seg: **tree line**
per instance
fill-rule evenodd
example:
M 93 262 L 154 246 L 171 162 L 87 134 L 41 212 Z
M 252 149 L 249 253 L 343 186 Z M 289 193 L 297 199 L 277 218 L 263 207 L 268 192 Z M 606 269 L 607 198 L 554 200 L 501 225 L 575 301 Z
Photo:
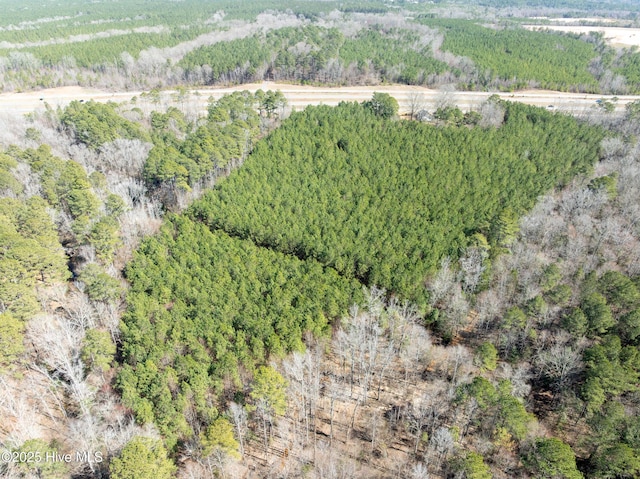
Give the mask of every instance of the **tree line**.
M 352 37 L 347 37 L 336 28 L 323 28 L 312 25 L 301 28 L 286 28 L 230 42 L 201 47 L 187 54 L 179 64 L 185 71 L 185 79 L 206 84 L 222 82 L 240 83 L 265 79 L 345 84 L 372 75 L 383 81 L 416 84 L 426 84 L 430 78 L 447 70 L 447 64 L 435 59 L 428 40 L 424 42 L 418 33 L 404 29 L 394 29 L 386 30 L 377 25 L 363 30 Z

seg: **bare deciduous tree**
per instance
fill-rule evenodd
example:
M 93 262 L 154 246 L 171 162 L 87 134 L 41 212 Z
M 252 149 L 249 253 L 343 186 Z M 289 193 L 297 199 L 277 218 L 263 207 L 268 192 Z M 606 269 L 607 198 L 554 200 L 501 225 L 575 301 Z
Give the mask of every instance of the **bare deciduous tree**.
M 413 451 L 416 455 L 423 437 L 423 430 L 429 421 L 430 411 L 430 405 L 428 401 L 423 398 L 422 400 L 415 402 L 409 406 L 409 410 L 405 420 L 408 431 L 414 439 L 414 447 Z
M 435 101 L 435 109 L 444 109 L 450 107 L 455 107 L 455 94 L 454 96 L 455 88 L 453 85 L 444 85 L 439 88 L 439 93 Z
M 474 247 L 466 248 L 464 255 L 459 260 L 460 266 L 461 280 L 464 292 L 470 294 L 475 292 L 480 282 L 483 273 L 485 269 L 484 263 L 488 255 L 487 251 L 485 249 Z
M 448 295 L 453 288 L 455 283 L 455 276 L 451 268 L 451 260 L 448 256 L 441 260 L 440 269 L 431 282 L 427 285 L 430 293 L 430 300 L 432 305 L 436 305 Z
M 451 391 L 461 382 L 471 363 L 471 355 L 465 346 L 457 345 L 447 348 L 447 357 L 449 377 L 451 385 Z
M 142 170 L 147 157 L 153 145 L 140 140 L 119 138 L 112 142 L 103 144 L 100 148 L 100 161 L 101 169 L 104 173 L 111 172 L 117 173 L 121 179 L 137 179 L 141 178 Z
M 412 466 L 409 474 L 411 479 L 430 479 L 430 475 L 428 471 L 428 467 L 423 463 L 417 463 Z
M 430 336 L 427 330 L 423 327 L 419 325 L 412 325 L 409 330 L 408 337 L 409 339 L 400 345 L 400 351 L 399 356 L 405 375 L 405 383 L 411 380 L 416 376 L 419 376 L 426 365 L 430 349 L 432 345 Z
M 51 315 L 39 315 L 31 322 L 27 335 L 36 348 L 37 361 L 31 368 L 41 373 L 51 381 L 57 384 L 60 379 L 69 396 L 78 408 L 81 415 L 88 415 L 96 393 L 85 380 L 85 366 L 80 358 L 80 354 L 84 331 L 76 328 L 69 322 Z
M 411 120 L 415 119 L 417 114 L 422 110 L 426 108 L 426 101 L 425 97 L 423 93 L 417 90 L 413 90 L 408 94 L 407 101 L 408 99 L 409 112 Z
M 234 402 L 231 402 L 228 409 L 228 415 L 235 428 L 240 450 L 240 454 L 244 457 L 245 452 L 244 448 L 245 442 L 245 437 L 248 429 L 247 424 L 247 414 L 245 408 L 241 405 Z
M 345 398 L 344 389 L 344 381 L 341 380 L 341 377 L 337 377 L 333 375 L 329 375 L 327 383 L 324 389 L 324 395 L 329 399 L 330 431 L 330 438 L 329 447 L 333 448 L 334 432 L 334 423 L 336 403 L 343 400 Z
M 95 327 L 97 314 L 96 310 L 87 295 L 78 291 L 73 291 L 68 296 L 64 302 L 62 303 L 69 320 L 77 330 L 85 330 L 89 328 Z
M 505 110 L 503 106 L 498 102 L 489 100 L 482 103 L 479 110 L 481 117 L 479 124 L 479 126 L 486 128 L 489 127 L 497 127 L 501 126 L 504 120 Z
M 38 387 L 29 387 L 29 385 L 25 380 L 25 384 L 15 384 L 14 380 L 0 376 L 0 412 L 5 419 L 3 422 L 6 428 L 3 443 L 17 446 L 29 439 L 41 436 L 43 431 L 38 422 L 33 419 L 37 416 L 36 408 L 30 395 L 35 391 L 43 393 L 42 388 Z M 56 418 L 57 414 L 50 414 L 50 417 Z M 41 400 L 47 400 L 42 397 Z
M 479 294 L 476 299 L 477 325 L 478 328 L 487 328 L 502 310 L 504 306 L 500 298 L 492 288 Z
M 509 380 L 512 386 L 511 391 L 512 395 L 518 398 L 522 398 L 527 397 L 531 390 L 531 386 L 529 383 L 531 376 L 529 366 L 525 364 L 521 364 L 514 369 L 507 363 L 501 363 L 499 368 L 497 371 L 498 377 Z
M 438 465 L 452 452 L 455 444 L 453 437 L 449 429 L 445 427 L 440 427 L 434 431 L 429 440 L 430 452 L 433 451 L 436 461 Z
M 548 380 L 554 390 L 559 391 L 566 387 L 571 380 L 582 368 L 582 353 L 571 346 L 556 344 L 548 348 L 546 348 L 538 353 L 535 362 L 539 370 L 540 375 Z
M 316 418 L 316 409 L 320 394 L 320 366 L 322 358 L 322 350 L 316 345 L 310 345 L 304 353 L 295 352 L 287 359 L 283 363 L 283 367 L 285 374 L 289 381 L 290 398 L 294 399 L 293 403 L 297 416 L 295 423 L 299 422 L 301 414 L 304 421 L 305 427 L 305 444 L 309 442 L 309 433 L 311 432 L 315 447 L 316 433 L 315 435 L 316 426 L 315 422 Z

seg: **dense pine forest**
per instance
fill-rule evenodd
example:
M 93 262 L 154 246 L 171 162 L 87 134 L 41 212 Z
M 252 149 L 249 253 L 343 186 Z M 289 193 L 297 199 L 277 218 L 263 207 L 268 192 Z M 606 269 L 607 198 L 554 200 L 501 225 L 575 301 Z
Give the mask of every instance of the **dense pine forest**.
M 286 478 L 335 479 L 631 478 L 640 476 L 640 148 L 640 100 L 624 95 L 640 92 L 638 49 L 615 45 L 603 33 L 579 34 L 543 30 L 544 26 L 586 24 L 637 27 L 637 5 L 621 0 L 597 3 L 581 0 L 426 2 L 201 1 L 65 2 L 0 0 L 0 84 L 2 91 L 42 97 L 35 112 L 0 111 L 0 476 L 10 479 Z M 363 85 L 373 95 L 366 102 L 297 107 L 279 89 L 283 82 L 330 87 Z M 516 103 L 518 89 L 554 89 L 559 106 L 569 91 L 591 104 L 569 117 L 553 104 L 543 108 Z M 205 98 L 206 86 L 239 86 L 234 92 Z M 92 100 L 74 97 L 78 86 L 102 89 Z M 463 105 L 459 91 L 483 91 L 482 99 Z M 107 89 L 132 94 L 124 103 L 108 101 Z M 417 86 L 439 88 L 438 99 L 427 102 Z M 39 88 L 72 87 L 40 94 Z M 267 82 L 242 92 L 249 82 Z
M 367 285 L 377 285 L 424 306 L 427 296 L 423 284 L 428 274 L 435 272 L 441 257 L 455 257 L 474 240 L 494 245 L 505 243 L 517 214 L 528 210 L 540 194 L 580 172 L 585 173 L 596 160 L 601 133 L 582 127 L 570 118 L 515 104 L 504 103 L 504 125 L 499 128 L 436 127 L 417 123 L 392 123 L 362 105 L 344 104 L 334 109 L 318 107 L 295 114 L 255 149 L 243 168 L 192 207 L 193 214 L 211 227 L 300 258 L 314 258 L 349 278 L 356 277 Z

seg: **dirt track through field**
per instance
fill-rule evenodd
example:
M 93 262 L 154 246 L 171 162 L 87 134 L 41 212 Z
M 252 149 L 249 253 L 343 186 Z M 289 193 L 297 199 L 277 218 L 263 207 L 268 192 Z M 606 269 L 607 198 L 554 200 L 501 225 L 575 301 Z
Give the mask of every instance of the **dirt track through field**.
M 290 107 L 300 110 L 309 105 L 324 104 L 334 106 L 343 101 L 364 101 L 370 99 L 374 91 L 388 93 L 398 100 L 401 113 L 406 114 L 411 110 L 411 105 L 416 103 L 415 96 L 420 99 L 421 107 L 431 112 L 443 101 L 457 105 L 464 111 L 476 108 L 493 93 L 485 92 L 457 92 L 436 90 L 413 86 L 399 85 L 340 87 L 315 87 L 265 82 L 258 84 L 249 84 L 226 88 L 205 88 L 191 90 L 186 100 L 204 112 L 210 97 L 217 99 L 225 94 L 235 91 L 248 90 L 253 92 L 259 89 L 268 90 L 281 90 L 287 99 Z M 0 112 L 27 113 L 37 110 L 44 110 L 46 105 L 53 108 L 64 107 L 74 100 L 106 102 L 126 102 L 140 96 L 143 92 L 109 92 L 79 87 L 64 87 L 53 89 L 21 93 L 10 93 L 0 94 Z M 537 90 L 528 90 L 511 93 L 498 93 L 501 98 L 570 113 L 577 114 L 595 107 L 598 98 L 611 99 L 611 96 L 595 95 Z M 161 93 L 160 105 L 178 104 L 174 91 L 166 90 Z M 640 96 L 619 96 L 616 105 L 617 111 L 622 111 L 628 102 L 640 100 Z

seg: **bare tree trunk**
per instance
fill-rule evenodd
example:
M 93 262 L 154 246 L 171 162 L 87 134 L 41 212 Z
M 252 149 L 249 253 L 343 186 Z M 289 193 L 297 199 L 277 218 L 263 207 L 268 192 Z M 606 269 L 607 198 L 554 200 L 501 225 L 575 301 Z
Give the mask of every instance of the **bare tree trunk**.
M 354 427 L 356 419 L 357 411 L 360 404 L 360 395 L 359 395 L 355 403 L 352 414 L 347 431 L 346 438 L 346 442 L 344 442 L 348 445 L 350 440 L 350 436 Z

